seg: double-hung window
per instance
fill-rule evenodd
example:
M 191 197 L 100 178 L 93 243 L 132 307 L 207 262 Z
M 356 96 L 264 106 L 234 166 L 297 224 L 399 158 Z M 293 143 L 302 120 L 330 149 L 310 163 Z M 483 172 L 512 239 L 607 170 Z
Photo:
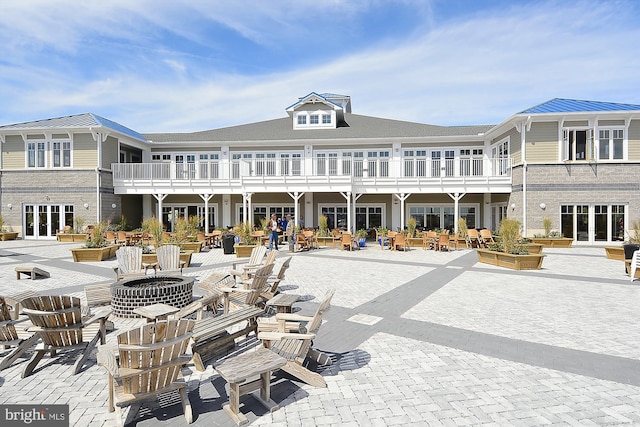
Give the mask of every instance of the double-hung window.
M 331 124 L 331 115 L 329 114 L 323 114 L 322 117 L 322 123 L 325 124 Z
M 71 145 L 70 141 L 52 141 L 52 167 L 71 167 Z
M 624 129 L 600 129 L 599 131 L 599 145 L 598 156 L 599 160 L 622 160 L 624 157 Z
M 317 125 L 319 122 L 319 116 L 317 114 L 314 114 L 310 115 L 310 124 L 313 125 Z
M 46 168 L 46 141 L 41 141 L 39 142 L 27 142 L 27 167 L 32 168 Z

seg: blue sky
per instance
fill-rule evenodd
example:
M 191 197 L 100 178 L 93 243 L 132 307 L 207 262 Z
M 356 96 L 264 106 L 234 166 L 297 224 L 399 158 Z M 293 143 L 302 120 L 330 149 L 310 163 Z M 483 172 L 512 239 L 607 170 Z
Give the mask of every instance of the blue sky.
M 88 112 L 99 114 L 140 132 L 190 132 L 285 117 L 284 109 L 309 92 L 333 92 L 352 96 L 353 113 L 440 125 L 496 124 L 522 110 L 556 97 L 640 104 L 640 3 L 633 0 L 608 1 L 350 0 L 303 1 L 299 0 L 242 1 L 232 0 L 119 0 L 79 2 L 75 0 L 3 0 L 0 5 L 0 125 Z

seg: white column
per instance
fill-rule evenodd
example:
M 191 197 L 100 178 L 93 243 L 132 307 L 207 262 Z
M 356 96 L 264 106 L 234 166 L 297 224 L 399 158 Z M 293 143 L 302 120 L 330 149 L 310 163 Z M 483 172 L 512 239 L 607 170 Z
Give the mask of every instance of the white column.
M 399 200 L 400 204 L 400 229 L 404 231 L 405 217 L 405 202 L 407 198 L 411 195 L 411 193 L 405 194 L 407 193 L 403 193 L 399 194 L 394 194 L 393 196 Z
M 167 194 L 153 194 L 153 195 L 156 199 L 158 202 L 157 218 L 159 222 L 161 227 L 163 226 L 162 219 L 162 202 L 167 196 Z
M 448 193 L 449 197 L 453 199 L 454 201 L 454 233 L 458 233 L 458 219 L 460 218 L 459 213 L 459 200 L 467 193 L 453 193 L 455 194 Z
M 288 191 L 288 195 L 294 200 L 294 221 L 295 221 L 294 225 L 300 224 L 299 223 L 299 201 L 300 199 L 305 193 L 294 192 L 293 194 L 289 192 Z
M 204 223 L 205 233 L 209 233 L 209 219 L 208 215 L 209 201 L 213 196 L 213 194 L 199 194 L 199 195 L 204 202 L 205 221 Z

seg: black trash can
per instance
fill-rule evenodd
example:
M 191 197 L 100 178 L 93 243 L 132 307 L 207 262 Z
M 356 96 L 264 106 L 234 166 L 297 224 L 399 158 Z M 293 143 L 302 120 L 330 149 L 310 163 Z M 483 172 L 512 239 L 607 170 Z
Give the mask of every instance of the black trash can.
M 222 241 L 223 251 L 224 254 L 234 254 L 235 235 L 231 234 L 225 234 Z

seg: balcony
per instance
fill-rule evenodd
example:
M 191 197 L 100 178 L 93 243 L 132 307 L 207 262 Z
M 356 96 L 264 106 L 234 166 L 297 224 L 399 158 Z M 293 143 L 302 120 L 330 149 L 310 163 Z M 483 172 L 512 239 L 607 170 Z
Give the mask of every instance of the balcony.
M 152 193 L 185 194 L 211 193 L 222 194 L 239 194 L 243 192 L 270 192 L 301 191 L 324 192 L 346 191 L 375 194 L 402 192 L 409 193 L 484 192 L 511 192 L 511 158 L 409 159 L 394 160 L 381 158 L 369 159 L 326 157 L 308 158 L 223 160 L 188 163 L 112 163 L 113 181 L 116 194 L 148 194 Z

